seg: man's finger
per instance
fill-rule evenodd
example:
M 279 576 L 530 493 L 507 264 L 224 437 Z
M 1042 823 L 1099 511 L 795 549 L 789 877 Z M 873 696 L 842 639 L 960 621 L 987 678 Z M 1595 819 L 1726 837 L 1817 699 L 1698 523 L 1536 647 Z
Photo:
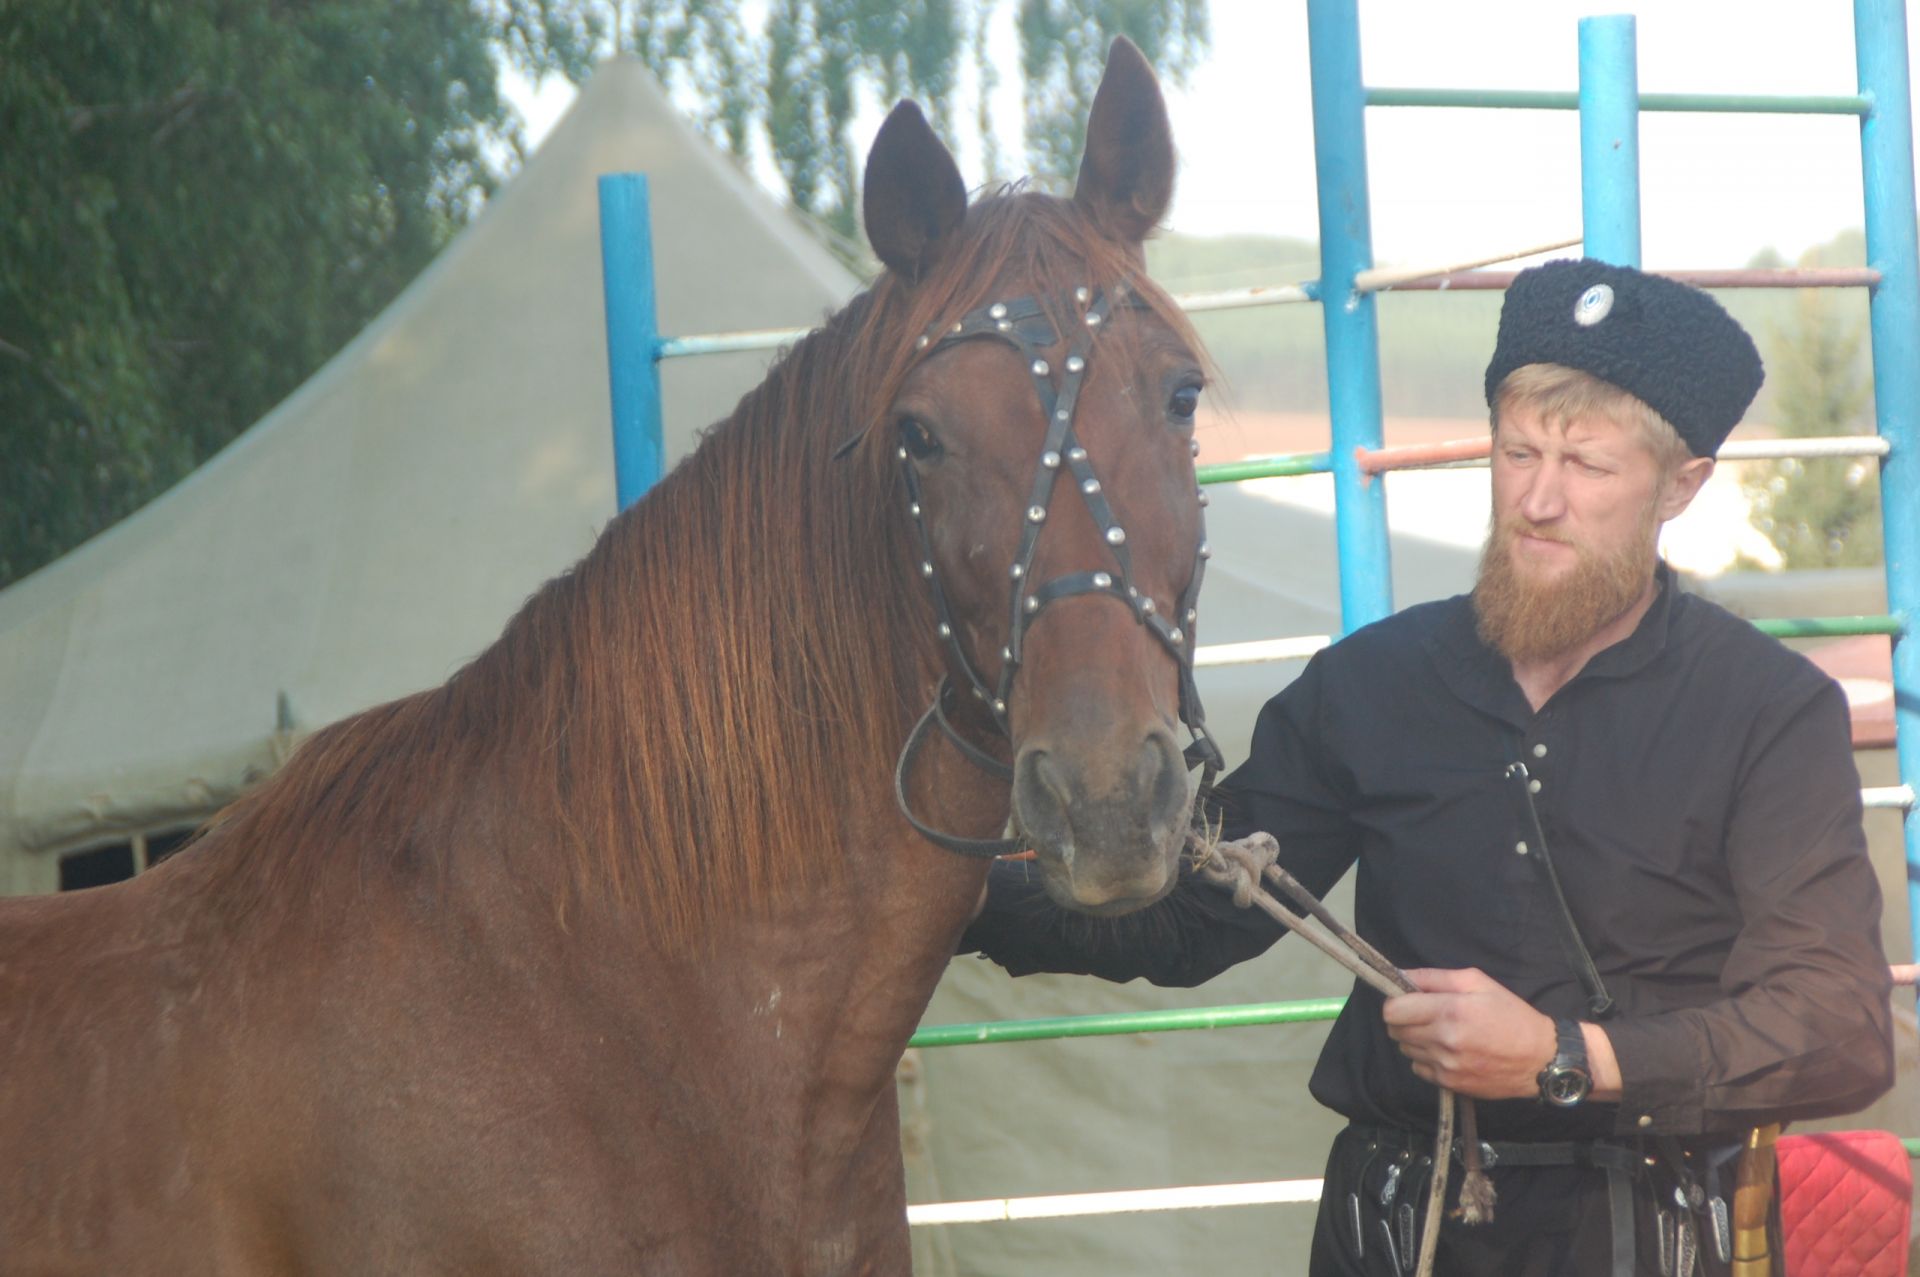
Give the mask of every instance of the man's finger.
M 1455 969 L 1413 968 L 1405 971 L 1406 976 L 1424 993 L 1460 993 L 1476 991 L 1485 987 L 1489 982 L 1489 977 L 1475 968 Z

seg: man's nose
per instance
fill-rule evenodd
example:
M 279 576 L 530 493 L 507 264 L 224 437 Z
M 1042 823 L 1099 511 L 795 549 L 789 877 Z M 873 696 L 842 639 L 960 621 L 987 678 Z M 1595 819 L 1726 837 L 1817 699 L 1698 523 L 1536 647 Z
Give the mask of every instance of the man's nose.
M 1565 511 L 1564 488 L 1556 466 L 1543 465 L 1536 468 L 1524 493 L 1520 505 L 1520 513 L 1533 523 L 1547 523 L 1559 518 Z

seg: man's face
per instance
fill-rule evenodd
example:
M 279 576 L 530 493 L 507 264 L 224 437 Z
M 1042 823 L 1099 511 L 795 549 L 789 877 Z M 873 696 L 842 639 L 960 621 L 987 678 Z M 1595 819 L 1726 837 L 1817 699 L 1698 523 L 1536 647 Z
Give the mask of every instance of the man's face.
M 1483 638 L 1514 661 L 1546 659 L 1575 649 L 1628 609 L 1645 593 L 1655 565 L 1658 531 L 1669 507 L 1672 482 L 1638 432 L 1597 414 L 1552 424 L 1528 404 L 1509 404 L 1501 413 L 1492 451 L 1492 521 L 1474 599 Z M 1671 513 L 1685 507 L 1696 480 Z

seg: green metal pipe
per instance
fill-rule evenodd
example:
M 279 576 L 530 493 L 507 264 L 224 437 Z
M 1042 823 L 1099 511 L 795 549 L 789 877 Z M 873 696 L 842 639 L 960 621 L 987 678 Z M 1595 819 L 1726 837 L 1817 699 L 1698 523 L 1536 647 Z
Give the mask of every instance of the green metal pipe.
M 1865 95 L 1783 95 L 1677 93 L 1640 93 L 1640 111 L 1770 114 L 1819 114 L 1863 116 L 1871 110 L 1873 102 Z M 1578 94 L 1574 91 L 1396 87 L 1369 87 L 1364 91 L 1367 106 L 1571 110 L 1578 109 Z
M 1196 468 L 1198 483 L 1205 485 L 1275 477 L 1288 477 L 1327 472 L 1331 469 L 1331 455 L 1329 451 L 1288 454 L 1200 466 Z
M 1338 1014 L 1346 999 L 1338 997 L 1303 1001 L 1045 1018 L 1025 1020 L 954 1024 L 921 1027 L 908 1042 L 912 1047 L 939 1047 L 990 1043 L 1235 1027 L 1330 1020 Z
M 1780 639 L 1881 634 L 1902 635 L 1906 629 L 1904 617 L 1899 614 L 1815 618 L 1788 618 L 1755 620 L 1753 624 L 1763 632 Z

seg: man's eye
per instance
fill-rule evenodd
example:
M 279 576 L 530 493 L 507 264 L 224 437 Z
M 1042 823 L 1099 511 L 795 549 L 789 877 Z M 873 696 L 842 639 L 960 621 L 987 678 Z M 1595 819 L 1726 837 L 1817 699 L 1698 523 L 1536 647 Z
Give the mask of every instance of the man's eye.
M 938 440 L 924 424 L 912 417 L 904 417 L 898 422 L 903 444 L 914 459 L 921 461 L 928 461 L 938 457 L 944 451 Z
M 1179 423 L 1190 423 L 1194 417 L 1203 388 L 1196 384 L 1188 384 L 1177 388 L 1169 398 L 1168 411 L 1170 418 Z

